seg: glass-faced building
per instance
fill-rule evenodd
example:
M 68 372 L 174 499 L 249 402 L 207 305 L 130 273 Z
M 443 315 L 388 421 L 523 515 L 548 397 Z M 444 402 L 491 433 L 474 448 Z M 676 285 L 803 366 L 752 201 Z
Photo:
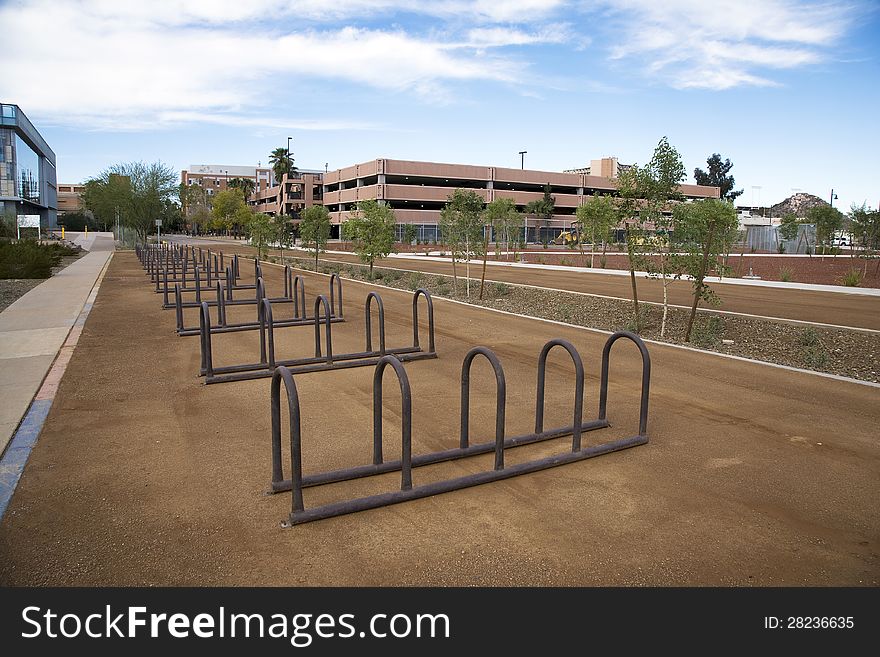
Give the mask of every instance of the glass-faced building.
M 12 104 L 0 104 L 0 215 L 39 215 L 42 230 L 57 228 L 57 194 L 55 154 L 19 107 Z

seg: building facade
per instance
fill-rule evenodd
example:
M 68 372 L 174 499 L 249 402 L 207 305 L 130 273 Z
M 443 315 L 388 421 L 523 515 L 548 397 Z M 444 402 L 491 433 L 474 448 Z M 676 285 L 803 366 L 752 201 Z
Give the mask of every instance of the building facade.
M 229 181 L 236 178 L 241 178 L 253 180 L 255 184 L 255 190 L 259 192 L 276 185 L 272 168 L 229 165 L 190 165 L 189 169 L 181 170 L 181 183 L 185 185 L 197 185 L 203 188 L 209 197 L 227 189 Z
M 509 168 L 385 159 L 378 159 L 326 173 L 323 178 L 323 203 L 330 211 L 335 237 L 338 233 L 338 226 L 346 220 L 359 201 L 376 199 L 393 208 L 398 224 L 416 224 L 418 238 L 422 240 L 439 240 L 438 229 L 440 212 L 456 188 L 472 189 L 487 203 L 499 198 L 511 198 L 521 212 L 529 202 L 543 198 L 545 186 L 549 185 L 555 200 L 555 213 L 549 222 L 526 215 L 527 241 L 532 242 L 552 239 L 569 228 L 575 220 L 576 209 L 592 195 L 600 194 L 617 195 L 617 176 L 602 176 L 570 172 L 555 172 Z M 689 200 L 719 197 L 719 188 L 695 185 L 680 185 L 681 193 Z M 603 165 L 604 160 L 595 161 L 600 171 L 611 173 L 618 169 L 615 159 L 613 164 Z
M 62 215 L 68 212 L 80 212 L 84 211 L 84 207 L 81 196 L 85 189 L 85 186 L 81 184 L 75 184 L 57 183 L 57 209 L 58 215 Z
M 15 104 L 0 104 L 0 215 L 39 215 L 41 230 L 57 228 L 56 158 L 52 150 L 21 109 Z
M 262 190 L 258 190 L 248 200 L 248 204 L 257 211 L 269 215 L 284 215 L 296 220 L 304 208 L 314 205 L 320 205 L 323 201 L 323 180 L 324 172 L 313 170 L 298 170 L 290 176 L 285 175 L 280 183 Z

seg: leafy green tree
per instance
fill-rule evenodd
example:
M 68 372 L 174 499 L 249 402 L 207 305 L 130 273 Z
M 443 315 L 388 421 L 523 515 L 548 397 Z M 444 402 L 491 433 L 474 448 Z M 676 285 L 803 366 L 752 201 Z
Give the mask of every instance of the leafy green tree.
M 499 244 L 504 240 L 509 241 L 511 230 L 515 230 L 522 226 L 522 218 L 513 200 L 508 198 L 498 198 L 486 204 L 481 220 L 485 226 L 482 253 L 483 260 L 482 267 L 479 300 L 484 298 L 486 267 L 488 252 L 488 244 L 490 232 L 495 231 L 496 255 L 499 250 Z
M 284 249 L 292 246 L 294 242 L 294 234 L 295 228 L 293 223 L 287 215 L 279 214 L 272 217 L 275 228 L 275 238 L 281 250 L 281 262 L 284 263 Z
M 373 279 L 373 266 L 376 259 L 384 258 L 393 252 L 395 237 L 395 217 L 392 209 L 386 205 L 380 205 L 376 199 L 360 201 L 351 219 L 345 222 L 343 229 L 345 236 L 352 241 L 354 251 L 361 261 L 369 264 L 369 277 Z
M 787 213 L 781 218 L 781 222 L 778 230 L 780 235 L 786 241 L 790 241 L 797 238 L 799 221 L 797 216 L 793 213 Z
M 469 264 L 472 257 L 478 255 L 483 241 L 483 231 L 482 214 L 485 204 L 483 199 L 471 189 L 457 189 L 448 198 L 447 203 L 441 211 L 439 226 L 441 234 L 451 253 L 453 266 L 454 288 L 457 295 L 457 271 L 456 264 L 459 259 L 466 262 L 468 269 L 467 276 L 467 293 L 469 298 L 470 279 L 469 274 Z
M 205 228 L 210 223 L 210 208 L 211 210 L 210 198 L 204 188 L 200 185 L 194 184 L 188 185 L 181 183 L 179 187 L 178 196 L 181 206 L 181 211 L 185 224 L 190 227 L 196 232 L 199 227 Z
M 853 247 L 857 245 L 862 247 L 862 256 L 864 260 L 864 267 L 863 276 L 867 276 L 868 259 L 876 257 L 877 253 L 880 248 L 880 211 L 869 209 L 864 202 L 861 206 L 852 205 L 849 215 L 851 232 L 854 238 Z M 878 260 L 878 269 L 880 269 L 880 260 Z
M 648 165 L 642 170 L 641 183 L 642 208 L 640 212 L 643 226 L 648 226 L 653 230 L 645 238 L 643 243 L 650 251 L 650 257 L 640 259 L 643 269 L 652 277 L 661 279 L 663 292 L 663 310 L 661 324 L 661 337 L 665 337 L 665 333 L 668 314 L 668 287 L 671 281 L 680 277 L 681 271 L 676 271 L 672 257 L 669 238 L 673 228 L 671 204 L 684 198 L 680 191 L 680 185 L 686 176 L 685 169 L 679 153 L 664 136 L 658 143 Z
M 496 254 L 500 257 L 500 245 L 504 244 L 508 260 L 512 246 L 518 244 L 521 237 L 524 219 L 522 215 L 517 209 L 515 202 L 509 198 L 497 198 L 487 204 L 484 213 L 484 222 L 494 230 L 496 247 Z
M 215 195 L 213 200 L 212 217 L 212 226 L 218 230 L 228 231 L 232 229 L 236 222 L 237 216 L 245 216 L 241 212 L 243 208 L 248 209 L 241 190 L 237 188 L 231 188 L 222 191 Z
M 524 207 L 525 212 L 531 214 L 535 214 L 536 220 L 544 221 L 544 227 L 538 228 L 537 232 L 541 234 L 541 239 L 538 241 L 546 242 L 546 238 L 543 234 L 544 230 L 552 220 L 555 209 L 555 197 L 551 196 L 552 188 L 548 182 L 543 189 L 543 197 L 529 202 Z
M 817 242 L 826 245 L 830 244 L 832 238 L 837 231 L 841 229 L 844 217 L 842 213 L 838 210 L 829 205 L 824 204 L 809 209 L 806 218 L 808 222 L 816 225 L 816 232 Z
M 575 223 L 578 231 L 578 244 L 580 248 L 582 263 L 584 258 L 583 249 L 583 237 L 589 234 L 591 246 L 590 268 L 594 266 L 595 247 L 597 239 L 602 241 L 602 255 L 605 255 L 608 240 L 612 229 L 617 225 L 618 217 L 614 202 L 610 196 L 599 195 L 592 197 L 585 203 L 577 208 L 576 213 L 577 219 Z
M 692 203 L 680 204 L 674 208 L 676 250 L 677 267 L 693 278 L 694 296 L 684 341 L 689 342 L 698 304 L 701 299 L 712 304 L 718 302 L 717 296 L 705 283 L 710 261 L 714 262 L 724 249 L 723 235 L 738 224 L 738 218 L 733 204 L 719 199 L 703 199 Z
M 280 147 L 273 150 L 269 157 L 269 163 L 273 170 L 276 180 L 279 184 L 285 174 L 289 175 L 293 175 L 297 170 L 293 163 L 294 161 L 291 155 L 285 147 Z
M 643 248 L 645 231 L 639 211 L 641 198 L 643 194 L 645 173 L 636 163 L 620 172 L 618 179 L 618 196 L 615 200 L 618 214 L 618 225 L 623 224 L 624 228 L 624 240 L 627 251 L 627 255 L 630 277 L 634 314 L 634 327 L 638 333 L 641 325 L 637 287 L 635 272 L 640 252 Z
M 212 217 L 211 212 L 206 206 L 198 206 L 187 219 L 188 224 L 196 234 L 203 233 L 211 223 Z
M 58 224 L 64 226 L 67 231 L 84 231 L 87 226 L 89 230 L 95 230 L 95 222 L 87 213 L 81 212 L 68 212 L 58 215 Z M 14 230 L 12 237 L 16 236 Z
M 268 247 L 271 241 L 275 238 L 276 232 L 276 227 L 271 217 L 265 214 L 254 212 L 246 207 L 244 211 L 252 213 L 245 227 L 251 243 L 257 250 L 257 255 L 258 259 L 265 259 L 268 251 Z
M 697 184 L 702 185 L 720 187 L 720 198 L 732 202 L 743 193 L 743 190 L 734 191 L 735 181 L 734 177 L 728 174 L 733 166 L 729 159 L 721 160 L 720 154 L 714 153 L 707 159 L 708 171 L 705 171 L 699 168 L 694 168 L 694 177 Z
M 418 231 L 415 225 L 407 223 L 403 225 L 402 234 L 404 244 L 411 245 L 415 241 L 417 237 Z
M 329 212 L 324 205 L 312 205 L 304 209 L 301 214 L 300 235 L 303 245 L 314 251 L 315 271 L 318 271 L 318 263 L 319 253 L 325 249 L 330 235 L 331 225 Z
M 254 180 L 249 178 L 236 177 L 229 180 L 228 185 L 229 188 L 235 188 L 241 190 L 244 198 L 247 199 L 252 195 L 253 195 L 256 188 L 256 184 Z
M 166 217 L 170 208 L 169 203 L 179 192 L 176 172 L 170 167 L 160 162 L 148 164 L 141 162 L 116 164 L 106 169 L 97 176 L 87 181 L 83 195 L 84 202 L 102 224 L 113 224 L 118 210 L 120 223 L 136 232 L 139 240 L 146 241 L 148 235 L 155 227 L 155 219 Z

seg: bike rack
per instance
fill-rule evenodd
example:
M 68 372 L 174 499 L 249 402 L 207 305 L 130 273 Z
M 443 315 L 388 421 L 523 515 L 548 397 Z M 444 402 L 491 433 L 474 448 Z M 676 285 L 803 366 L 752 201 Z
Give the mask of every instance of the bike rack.
M 407 374 L 399 359 L 390 354 L 378 358 L 373 378 L 373 445 L 372 464 L 308 475 L 302 473 L 302 436 L 299 398 L 292 370 L 281 365 L 274 370 L 271 386 L 271 438 L 272 472 L 270 493 L 292 490 L 292 509 L 283 527 L 381 507 L 491 482 L 575 462 L 648 443 L 647 426 L 650 379 L 650 357 L 644 342 L 633 333 L 622 331 L 610 336 L 603 347 L 602 357 L 598 419 L 583 423 L 583 400 L 584 372 L 581 358 L 572 344 L 562 339 L 552 340 L 545 344 L 539 356 L 536 401 L 535 433 L 505 438 L 506 383 L 501 363 L 495 354 L 486 347 L 474 347 L 464 358 L 461 379 L 461 430 L 458 448 L 412 456 L 412 396 Z M 638 435 L 586 447 L 581 446 L 582 432 L 610 427 L 606 412 L 611 347 L 622 337 L 635 343 L 642 357 L 641 394 Z M 571 357 L 575 368 L 575 401 L 572 425 L 549 430 L 543 428 L 544 387 L 547 355 L 556 346 L 563 347 Z M 474 359 L 480 354 L 490 361 L 496 378 L 496 417 L 494 441 L 470 444 L 468 426 L 469 420 L 470 368 Z M 397 471 L 402 472 L 399 490 L 328 504 L 305 509 L 302 488 L 343 481 Z M 384 462 L 382 454 L 382 383 L 384 371 L 389 366 L 395 371 L 401 389 L 402 459 Z M 412 480 L 413 468 L 490 452 L 495 454 L 494 469 L 415 487 Z M 572 435 L 572 448 L 568 452 L 509 466 L 504 465 L 504 451 L 512 447 L 544 441 Z M 281 445 L 281 382 L 286 389 L 289 423 L 290 451 L 290 479 L 284 479 Z
M 269 300 L 273 303 L 293 303 L 293 315 L 290 319 L 274 319 L 274 328 L 308 325 L 314 321 L 314 317 L 307 315 L 305 308 L 304 278 L 298 275 L 291 278 L 290 268 L 285 266 L 285 288 L 284 297 Z M 228 294 L 224 294 L 224 286 L 218 281 L 215 288 L 216 301 L 204 301 L 211 307 L 217 308 L 217 325 L 211 324 L 210 329 L 213 334 L 256 330 L 260 329 L 260 305 L 256 303 L 256 320 L 251 322 L 226 323 L 226 306 L 229 305 Z M 335 323 L 343 321 L 342 284 L 341 279 L 336 273 L 330 277 L 329 288 L 331 322 Z M 175 301 L 173 305 L 176 311 L 176 330 L 178 335 L 183 336 L 199 335 L 201 330 L 200 326 L 184 326 L 184 305 L 177 285 L 175 285 L 174 295 Z M 258 278 L 257 295 L 261 302 L 265 298 L 265 290 L 262 278 Z M 247 300 L 249 304 L 254 302 Z M 242 303 L 235 305 L 246 305 Z
M 202 303 L 200 314 L 200 338 L 201 360 L 200 375 L 205 376 L 205 384 L 247 380 L 271 377 L 277 366 L 285 366 L 295 373 L 317 372 L 375 365 L 383 356 L 393 354 L 401 361 L 406 362 L 437 357 L 434 336 L 433 303 L 427 290 L 420 288 L 413 293 L 412 304 L 413 316 L 413 345 L 388 349 L 385 344 L 384 304 L 378 292 L 370 292 L 365 299 L 365 352 L 334 354 L 332 344 L 332 317 L 330 301 L 323 294 L 315 298 L 313 319 L 315 352 L 315 357 L 284 360 L 276 359 L 274 347 L 274 330 L 277 324 L 274 320 L 271 300 L 263 299 L 259 307 L 260 362 L 217 367 L 213 366 L 212 329 L 209 307 L 206 301 Z M 427 311 L 429 346 L 427 350 L 422 348 L 419 341 L 419 323 L 418 300 L 424 296 Z M 374 300 L 378 309 L 379 350 L 374 350 L 372 344 L 372 332 L 371 307 Z M 322 348 L 321 331 L 322 323 L 324 328 L 326 346 Z

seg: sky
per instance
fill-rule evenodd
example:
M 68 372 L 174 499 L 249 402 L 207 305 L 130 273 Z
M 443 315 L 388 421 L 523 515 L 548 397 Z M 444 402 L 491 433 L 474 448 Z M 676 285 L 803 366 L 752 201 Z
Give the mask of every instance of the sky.
M 583 166 L 600 157 L 615 156 L 623 163 L 646 163 L 663 135 L 680 152 L 690 180 L 713 152 L 731 160 L 741 205 L 770 205 L 798 192 L 813 193 L 846 211 L 853 204 L 880 205 L 880 3 L 874 1 L 704 0 L 301 0 L 153 0 L 0 0 L 0 101 L 19 104 L 56 153 L 59 183 L 80 183 L 116 162 L 162 161 L 178 171 L 192 164 L 266 165 L 270 151 L 290 144 L 298 168 L 331 170 L 382 157 L 518 168 L 523 149 L 525 168 L 556 171 Z

